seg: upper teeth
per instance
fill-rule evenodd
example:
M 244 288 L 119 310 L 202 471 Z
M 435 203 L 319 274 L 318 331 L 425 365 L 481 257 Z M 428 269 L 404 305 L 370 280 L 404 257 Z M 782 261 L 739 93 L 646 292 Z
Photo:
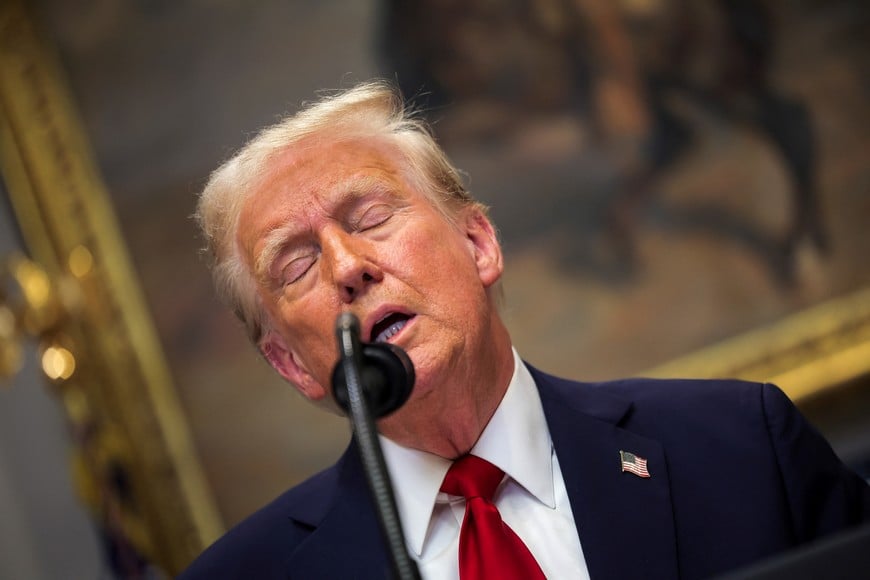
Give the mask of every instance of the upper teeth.
M 405 325 L 407 321 L 406 320 L 402 320 L 392 324 L 386 329 L 379 333 L 374 342 L 384 342 L 386 341 L 400 331 Z

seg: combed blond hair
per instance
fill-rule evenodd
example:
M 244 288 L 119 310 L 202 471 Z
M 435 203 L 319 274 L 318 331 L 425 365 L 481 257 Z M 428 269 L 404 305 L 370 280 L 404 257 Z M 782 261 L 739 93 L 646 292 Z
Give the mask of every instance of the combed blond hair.
M 406 108 L 397 90 L 383 80 L 364 83 L 304 105 L 300 111 L 261 131 L 231 158 L 212 173 L 200 196 L 195 217 L 203 233 L 215 285 L 219 296 L 229 305 L 244 324 L 251 340 L 258 345 L 268 323 L 258 297 L 255 278 L 243 259 L 236 240 L 239 217 L 244 203 L 255 191 L 277 155 L 304 140 L 336 142 L 353 139 L 381 139 L 392 143 L 403 156 L 407 176 L 418 189 L 429 197 L 451 222 L 459 207 L 475 205 L 486 211 L 464 188 L 459 173 L 433 138 L 427 125 Z

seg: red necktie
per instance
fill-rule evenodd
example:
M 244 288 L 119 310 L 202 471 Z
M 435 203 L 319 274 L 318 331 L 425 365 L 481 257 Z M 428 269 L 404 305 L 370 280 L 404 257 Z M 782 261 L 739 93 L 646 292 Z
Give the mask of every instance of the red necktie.
M 503 478 L 504 472 L 485 460 L 472 455 L 466 455 L 455 462 L 450 468 L 441 487 L 444 492 L 466 498 L 466 510 L 460 533 L 459 550 L 459 567 L 461 580 L 507 579 L 526 580 L 545 579 L 543 572 L 527 547 L 511 528 L 504 523 L 497 509 L 491 500 L 496 489 Z

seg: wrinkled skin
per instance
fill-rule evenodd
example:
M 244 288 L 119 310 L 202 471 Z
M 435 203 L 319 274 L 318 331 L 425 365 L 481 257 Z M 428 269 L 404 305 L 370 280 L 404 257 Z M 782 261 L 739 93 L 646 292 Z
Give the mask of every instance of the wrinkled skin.
M 401 444 L 451 458 L 465 453 L 473 446 L 504 394 L 514 368 L 508 333 L 499 317 L 491 291 L 503 272 L 503 257 L 493 226 L 478 208 L 459 209 L 452 224 L 406 176 L 404 161 L 395 146 L 385 141 L 309 142 L 289 149 L 272 161 L 272 167 L 242 208 L 236 242 L 258 282 L 258 293 L 271 324 L 259 347 L 274 368 L 309 400 L 330 402 L 330 376 L 338 355 L 333 331 L 337 315 L 346 310 L 360 317 L 363 341 L 373 340 L 372 329 L 378 321 L 395 312 L 408 323 L 388 341 L 402 347 L 413 361 L 417 378 L 411 398 L 401 409 L 378 423 L 381 433 Z

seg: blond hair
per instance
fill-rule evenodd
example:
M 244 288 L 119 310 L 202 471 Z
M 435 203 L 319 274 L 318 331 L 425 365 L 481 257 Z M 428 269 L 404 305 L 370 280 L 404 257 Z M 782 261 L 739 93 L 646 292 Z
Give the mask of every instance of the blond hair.
M 432 200 L 433 204 L 451 221 L 460 207 L 472 205 L 486 211 L 464 188 L 459 173 L 433 138 L 427 125 L 406 108 L 399 92 L 386 82 L 374 80 L 303 106 L 300 111 L 261 131 L 230 159 L 213 172 L 200 196 L 195 217 L 205 238 L 207 252 L 211 258 L 211 270 L 218 294 L 244 323 L 250 339 L 258 345 L 268 323 L 258 297 L 254 275 L 246 265 L 236 242 L 238 222 L 242 207 L 266 174 L 273 159 L 280 153 L 304 140 L 315 138 L 335 142 L 352 139 L 378 138 L 390 140 L 405 159 L 408 178 Z

